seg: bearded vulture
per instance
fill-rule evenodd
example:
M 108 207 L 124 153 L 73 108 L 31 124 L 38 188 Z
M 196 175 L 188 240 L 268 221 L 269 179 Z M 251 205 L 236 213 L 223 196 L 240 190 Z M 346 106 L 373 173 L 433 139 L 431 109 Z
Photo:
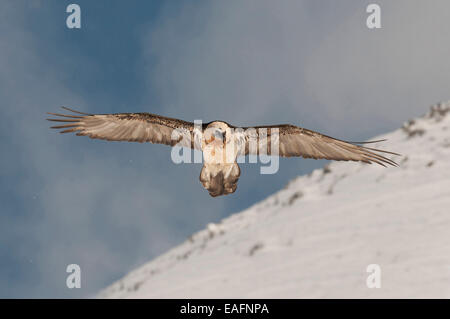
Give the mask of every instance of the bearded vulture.
M 398 155 L 400 154 L 358 145 L 383 141 L 359 142 L 349 142 L 341 140 L 313 131 L 289 124 L 251 127 L 236 127 L 222 121 L 215 121 L 199 125 L 195 123 L 148 113 L 90 114 L 76 111 L 63 107 L 66 111 L 73 112 L 68 114 L 47 113 L 56 117 L 46 120 L 64 123 L 50 128 L 63 130 L 59 133 L 75 132 L 79 136 L 87 136 L 91 138 L 112 141 L 147 142 L 175 146 L 188 147 L 202 151 L 204 162 L 200 175 L 200 180 L 204 188 L 208 190 L 210 195 L 214 197 L 234 193 L 237 187 L 237 182 L 240 175 L 240 169 L 236 160 L 238 156 L 253 155 L 263 155 L 289 157 L 297 157 L 346 161 L 358 161 L 371 164 L 376 163 L 383 166 L 389 165 L 398 166 L 395 162 L 379 153 Z

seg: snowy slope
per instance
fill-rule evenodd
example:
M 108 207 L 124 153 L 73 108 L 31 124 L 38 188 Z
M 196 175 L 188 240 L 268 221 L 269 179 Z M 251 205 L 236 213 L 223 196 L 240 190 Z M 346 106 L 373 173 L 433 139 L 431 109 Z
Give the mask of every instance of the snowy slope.
M 310 175 L 299 177 L 289 183 L 284 189 L 242 212 L 231 216 L 218 224 L 210 224 L 206 229 L 195 234 L 184 243 L 129 274 L 100 293 L 99 298 L 311 298 L 319 297 L 367 298 L 427 297 L 450 298 L 450 102 L 436 105 L 423 117 L 408 122 L 400 129 L 380 137 L 389 141 L 374 147 L 386 148 L 403 154 L 403 158 L 397 158 L 400 168 L 387 168 L 356 163 L 333 162 L 325 168 L 313 171 Z M 366 284 L 368 264 L 378 264 L 381 268 L 381 288 L 369 289 Z

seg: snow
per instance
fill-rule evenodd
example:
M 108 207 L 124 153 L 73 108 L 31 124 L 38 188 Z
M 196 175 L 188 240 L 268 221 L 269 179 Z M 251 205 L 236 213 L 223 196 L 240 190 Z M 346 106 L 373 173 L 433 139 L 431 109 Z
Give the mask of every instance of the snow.
M 206 229 L 193 235 L 184 243 L 137 269 L 99 293 L 98 298 L 411 298 L 450 298 L 450 102 L 434 105 L 426 115 L 407 123 L 398 130 L 375 138 L 385 138 L 389 140 L 373 146 L 403 153 L 402 157 L 390 157 L 399 163 L 399 167 L 386 168 L 358 163 L 334 162 L 305 176 L 294 179 L 282 190 L 242 212 L 233 215 L 216 224 L 209 224 Z M 381 288 L 368 288 L 365 281 L 370 274 L 366 270 L 369 264 L 378 264 L 381 268 Z

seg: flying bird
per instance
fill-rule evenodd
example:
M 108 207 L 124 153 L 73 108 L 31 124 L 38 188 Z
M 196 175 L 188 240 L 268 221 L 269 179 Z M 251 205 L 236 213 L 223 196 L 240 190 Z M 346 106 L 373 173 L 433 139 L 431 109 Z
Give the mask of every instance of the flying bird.
M 203 186 L 213 197 L 230 194 L 235 192 L 240 174 L 240 168 L 236 161 L 238 156 L 267 154 L 272 156 L 295 157 L 344 161 L 358 161 L 370 164 L 374 163 L 384 166 L 388 165 L 397 166 L 395 162 L 381 154 L 399 155 L 400 154 L 364 146 L 361 144 L 380 142 L 385 140 L 365 142 L 349 142 L 338 139 L 310 130 L 289 124 L 249 127 L 237 127 L 222 121 L 214 121 L 200 125 L 190 122 L 149 113 L 90 114 L 63 107 L 70 114 L 47 113 L 56 117 L 47 120 L 62 123 L 50 128 L 61 129 L 60 133 L 68 133 L 73 132 L 80 136 L 89 136 L 90 138 L 111 141 L 148 142 L 174 146 L 189 147 L 203 152 L 204 163 L 200 175 L 200 180 Z

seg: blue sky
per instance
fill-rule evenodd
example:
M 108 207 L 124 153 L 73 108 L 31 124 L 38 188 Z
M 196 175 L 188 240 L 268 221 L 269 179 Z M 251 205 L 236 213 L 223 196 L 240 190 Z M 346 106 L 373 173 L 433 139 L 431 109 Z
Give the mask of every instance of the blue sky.
M 382 29 L 369 31 L 364 24 L 367 14 L 361 1 L 93 1 L 31 1 L 3 1 L 0 5 L 0 141 L 3 149 L 0 159 L 0 297 L 88 297 L 129 271 L 183 241 L 195 231 L 249 206 L 281 188 L 291 179 L 323 165 L 324 161 L 292 159 L 280 161 L 280 171 L 274 175 L 260 175 L 258 165 L 244 164 L 236 194 L 220 198 L 211 198 L 198 181 L 201 164 L 174 165 L 170 159 L 170 149 L 166 146 L 107 142 L 57 134 L 48 128 L 45 112 L 55 112 L 62 105 L 93 113 L 146 111 L 193 121 L 221 119 L 237 125 L 292 123 L 348 140 L 362 140 L 398 127 L 407 119 L 424 113 L 428 105 L 449 98 L 450 68 L 449 20 L 450 3 L 436 0 L 432 6 L 419 1 L 378 1 L 382 9 Z M 82 271 L 82 288 L 69 290 L 65 285 L 67 264 L 78 263 Z M 78 3 L 82 11 L 82 29 L 66 29 L 66 5 Z

